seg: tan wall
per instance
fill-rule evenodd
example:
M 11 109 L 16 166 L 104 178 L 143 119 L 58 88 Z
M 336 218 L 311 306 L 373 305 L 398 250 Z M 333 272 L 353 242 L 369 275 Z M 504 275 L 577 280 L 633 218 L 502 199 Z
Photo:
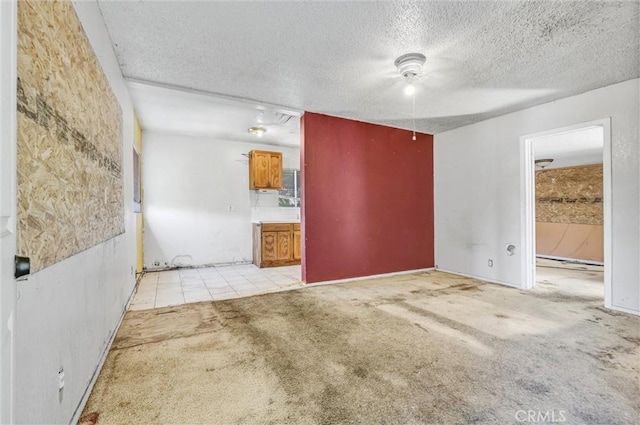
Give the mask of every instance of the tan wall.
M 536 232 L 537 254 L 560 257 L 603 262 L 603 170 L 601 164 L 548 170 L 536 171 Z
M 140 213 L 136 214 L 136 221 L 137 255 L 137 264 L 136 268 L 138 273 L 142 272 L 144 267 L 144 236 L 143 238 L 144 229 L 143 208 Z M 134 115 L 134 145 L 136 150 L 140 156 L 140 164 L 142 167 L 142 130 L 136 115 Z M 142 180 L 141 183 L 141 190 L 143 193 L 142 184 Z
M 536 227 L 536 250 L 539 255 L 576 259 L 598 262 L 604 262 L 603 249 L 604 244 L 603 237 L 603 226 L 599 225 L 591 225 L 537 222 Z

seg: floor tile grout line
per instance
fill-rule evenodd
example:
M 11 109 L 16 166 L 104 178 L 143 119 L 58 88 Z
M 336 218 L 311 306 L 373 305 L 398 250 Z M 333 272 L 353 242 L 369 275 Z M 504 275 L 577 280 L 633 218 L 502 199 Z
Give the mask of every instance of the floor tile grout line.
M 164 300 L 163 305 L 168 301 L 174 300 L 180 293 L 179 304 L 186 304 L 200 301 L 198 296 L 192 297 L 193 301 L 187 301 L 187 293 L 195 293 L 206 294 L 212 300 L 232 299 L 273 292 L 278 292 L 299 284 L 299 278 L 293 278 L 300 272 L 295 266 L 284 268 L 280 270 L 264 270 L 251 265 L 235 268 L 213 267 L 193 270 L 196 273 L 181 273 L 175 270 L 164 272 L 156 272 L 153 279 L 154 291 L 153 308 L 160 308 L 158 300 Z M 223 290 L 224 292 L 214 293 L 218 290 Z M 203 286 L 207 290 L 201 292 Z M 220 283 L 226 286 L 219 287 Z M 214 285 L 209 287 L 208 283 Z M 168 305 L 179 305 L 171 303 Z M 208 271 L 203 275 L 204 270 Z

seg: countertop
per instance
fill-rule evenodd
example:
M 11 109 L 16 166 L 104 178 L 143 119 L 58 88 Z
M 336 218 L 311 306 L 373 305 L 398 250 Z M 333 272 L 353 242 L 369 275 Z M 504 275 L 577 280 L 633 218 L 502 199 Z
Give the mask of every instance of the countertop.
M 252 221 L 252 223 L 257 224 L 267 224 L 271 223 L 275 224 L 286 223 L 299 224 L 300 222 L 300 220 L 263 220 L 261 221 Z

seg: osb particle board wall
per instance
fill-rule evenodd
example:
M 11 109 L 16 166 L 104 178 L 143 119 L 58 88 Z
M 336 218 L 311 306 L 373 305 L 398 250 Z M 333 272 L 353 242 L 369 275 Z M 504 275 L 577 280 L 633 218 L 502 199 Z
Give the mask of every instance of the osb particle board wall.
M 35 272 L 124 232 L 123 186 L 122 175 L 122 112 L 70 2 L 65 0 L 56 2 L 23 0 L 18 5 L 18 253 L 31 258 L 31 272 Z
M 601 164 L 596 165 L 536 171 L 536 250 L 538 255 L 575 259 L 599 262 L 604 261 L 603 220 L 603 169 Z
M 536 171 L 536 221 L 541 222 L 603 225 L 603 171 L 602 164 L 547 170 Z

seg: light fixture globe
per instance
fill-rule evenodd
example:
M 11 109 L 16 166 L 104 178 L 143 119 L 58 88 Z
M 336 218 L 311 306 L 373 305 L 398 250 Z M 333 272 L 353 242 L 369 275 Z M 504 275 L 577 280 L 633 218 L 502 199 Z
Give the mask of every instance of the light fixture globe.
M 545 159 L 538 159 L 534 161 L 536 167 L 538 167 L 541 169 L 543 169 L 551 164 L 551 163 L 555 160 L 551 158 L 547 158 Z
M 398 72 L 405 77 L 412 75 L 414 76 L 419 74 L 423 66 L 426 61 L 425 55 L 418 53 L 407 53 L 397 58 L 394 63 L 397 68 Z

